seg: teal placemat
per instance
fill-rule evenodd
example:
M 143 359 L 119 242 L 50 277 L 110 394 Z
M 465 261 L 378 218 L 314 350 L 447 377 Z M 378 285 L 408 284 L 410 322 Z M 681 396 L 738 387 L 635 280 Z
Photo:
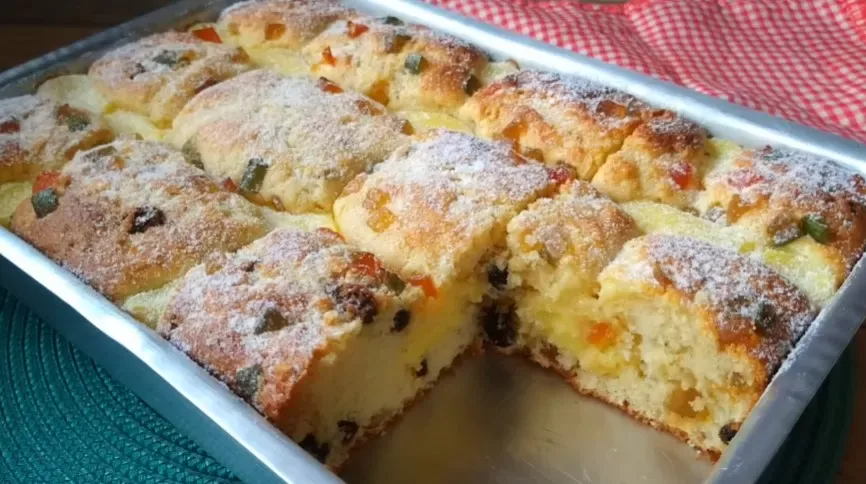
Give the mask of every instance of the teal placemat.
M 0 287 L 0 446 L 0 482 L 7 483 L 181 483 L 214 483 L 237 482 L 230 473 L 93 362 L 73 347 Z M 827 380 L 790 437 L 765 474 L 763 482 L 776 484 L 832 482 L 846 441 L 853 403 L 853 357 L 849 349 Z

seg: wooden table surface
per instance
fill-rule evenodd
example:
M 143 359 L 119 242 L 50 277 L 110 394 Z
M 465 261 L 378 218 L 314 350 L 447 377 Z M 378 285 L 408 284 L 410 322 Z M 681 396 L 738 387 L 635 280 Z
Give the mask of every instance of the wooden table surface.
M 0 71 L 16 65 L 96 32 L 167 4 L 170 0 L 139 0 L 135 2 L 119 2 L 112 0 L 32 0 L 28 1 L 13 1 L 11 5 L 4 5 L 0 19 Z M 861 329 L 853 343 L 856 347 L 858 384 L 853 423 L 848 440 L 846 452 L 837 478 L 837 484 L 852 484 L 866 482 L 866 401 L 866 329 Z

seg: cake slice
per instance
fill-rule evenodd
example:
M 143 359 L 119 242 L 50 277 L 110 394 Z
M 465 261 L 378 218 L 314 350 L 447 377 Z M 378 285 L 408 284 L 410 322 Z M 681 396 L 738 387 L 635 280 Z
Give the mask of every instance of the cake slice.
M 225 383 L 313 456 L 334 469 L 344 462 L 350 449 L 368 437 L 376 435 L 416 397 L 433 384 L 442 369 L 448 367 L 466 348 L 466 342 L 454 334 L 424 345 L 422 358 L 416 358 L 408 350 L 411 329 L 416 335 L 438 331 L 436 326 L 415 317 L 423 292 L 386 269 L 376 257 L 346 245 L 338 234 L 328 230 L 312 232 L 276 230 L 234 254 L 211 258 L 188 272 L 178 285 L 157 330 L 172 343 Z
M 133 294 L 158 288 L 180 276 L 210 253 L 234 250 L 265 234 L 266 225 L 258 208 L 239 196 L 224 189 L 198 169 L 186 163 L 181 153 L 159 143 L 139 141 L 117 141 L 79 154 L 59 172 L 45 172 L 36 180 L 31 198 L 21 203 L 12 219 L 12 230 L 115 302 L 121 302 Z
M 435 333 L 414 334 L 410 325 L 410 353 L 422 357 L 423 349 L 439 340 L 460 337 L 467 345 L 478 336 L 477 317 L 490 292 L 504 287 L 501 257 L 505 250 L 505 233 L 507 222 L 534 200 L 553 191 L 556 184 L 542 165 L 524 159 L 510 149 L 507 144 L 485 141 L 466 134 L 440 130 L 413 144 L 398 151 L 369 174 L 362 174 L 349 184 L 334 206 L 335 221 L 340 231 L 349 242 L 377 255 L 388 268 L 398 273 L 411 284 L 422 288 L 426 296 L 413 317 L 437 329 Z M 431 372 L 439 369 L 430 365 Z
M 357 93 L 347 92 L 329 81 L 287 77 L 267 70 L 255 70 L 208 89 L 190 101 L 175 120 L 173 130 L 168 139 L 185 153 L 189 160 L 219 179 L 229 178 L 250 200 L 292 213 L 330 212 L 331 206 L 346 184 L 358 174 L 369 170 L 400 146 L 409 143 L 411 128 L 406 121 L 388 114 L 383 106 Z
M 571 276 L 579 280 L 560 295 L 558 303 L 521 305 L 521 301 L 541 300 L 551 291 L 531 285 L 520 288 L 528 294 L 516 303 L 523 337 L 516 344 L 540 364 L 557 370 L 578 390 L 620 408 L 636 418 L 672 434 L 714 457 L 718 457 L 735 435 L 782 362 L 815 315 L 806 296 L 771 269 L 751 259 L 695 239 L 663 235 L 650 235 L 628 241 L 619 254 L 594 279 L 588 271 Z M 575 258 L 600 251 L 571 252 Z M 540 277 L 545 272 L 523 274 L 523 278 Z

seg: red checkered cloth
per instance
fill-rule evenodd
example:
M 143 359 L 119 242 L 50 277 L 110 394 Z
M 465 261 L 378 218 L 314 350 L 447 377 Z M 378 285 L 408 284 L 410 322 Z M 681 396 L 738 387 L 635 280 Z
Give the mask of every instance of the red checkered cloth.
M 612 63 L 686 86 L 701 92 L 866 143 L 866 0 L 634 0 L 624 5 L 586 5 L 576 1 L 502 0 L 425 0 L 435 5 Z

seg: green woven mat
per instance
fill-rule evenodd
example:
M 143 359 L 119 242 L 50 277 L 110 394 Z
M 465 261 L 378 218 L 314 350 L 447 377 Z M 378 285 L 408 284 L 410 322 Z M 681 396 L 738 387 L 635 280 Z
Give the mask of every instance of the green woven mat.
M 0 419 L 0 482 L 17 483 L 103 482 L 160 483 L 166 482 L 203 483 L 236 482 L 235 478 L 223 467 L 85 356 L 73 347 L 0 287 Z M 830 482 L 837 469 L 849 427 L 853 401 L 853 358 L 849 350 L 831 375 L 766 473 L 763 481 L 769 483 L 811 483 Z

